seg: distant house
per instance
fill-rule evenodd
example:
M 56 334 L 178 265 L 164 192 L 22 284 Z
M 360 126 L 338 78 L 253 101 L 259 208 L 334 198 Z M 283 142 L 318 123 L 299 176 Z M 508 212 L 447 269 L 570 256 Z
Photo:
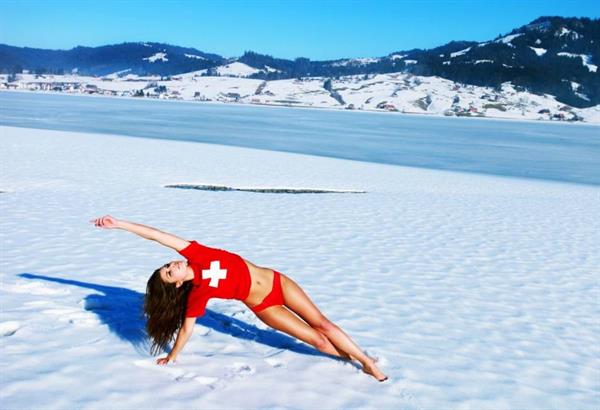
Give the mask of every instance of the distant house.
M 208 98 L 198 91 L 197 90 L 194 94 L 193 98 L 200 101 L 211 101 Z
M 86 93 L 91 94 L 96 93 L 98 92 L 98 88 L 96 85 L 90 84 L 86 84 L 83 91 Z
M 377 104 L 376 108 L 379 109 L 383 109 L 389 111 L 398 111 L 398 110 L 395 106 L 395 105 L 384 101 L 378 104 Z
M 234 101 L 239 101 L 241 97 L 239 93 L 235 93 L 229 92 L 230 93 L 226 93 L 225 96 L 226 97 L 233 100 Z
M 63 89 L 63 83 L 57 82 L 39 82 L 38 85 L 39 89 L 43 90 L 62 91 Z
M 6 84 L 6 88 L 9 89 L 16 89 L 18 88 L 18 84 L 14 83 L 4 83 Z

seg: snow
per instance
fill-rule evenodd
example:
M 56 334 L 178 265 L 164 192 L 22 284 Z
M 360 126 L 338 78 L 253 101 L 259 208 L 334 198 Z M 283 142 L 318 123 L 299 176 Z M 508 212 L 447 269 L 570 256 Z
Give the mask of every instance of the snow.
M 280 72 L 281 70 L 276 69 L 267 65 L 265 65 L 265 69 L 263 69 L 267 72 Z
M 571 39 L 576 40 L 583 37 L 578 33 L 574 31 L 570 30 L 565 27 L 561 27 L 560 30 L 555 33 L 555 37 L 561 37 L 567 35 L 571 38 Z
M 418 61 L 417 60 L 408 59 L 404 60 L 404 62 L 407 66 L 408 65 L 417 64 Z
M 496 40 L 495 41 L 495 42 L 499 42 L 514 47 L 511 43 L 514 39 L 519 37 L 523 35 L 525 33 L 518 33 L 516 34 L 508 35 L 503 37 Z
M 559 56 L 563 56 L 573 58 L 577 58 L 582 56 L 579 54 L 575 54 L 567 52 L 560 52 L 556 54 Z
M 533 120 L 538 119 L 549 120 L 552 116 L 538 116 L 540 109 L 549 109 L 553 114 L 558 113 L 563 104 L 550 95 L 537 95 L 524 91 L 517 91 L 511 86 L 502 87 L 502 92 L 488 87 L 466 86 L 438 77 L 424 77 L 401 72 L 384 74 L 343 76 L 332 80 L 332 88 L 341 95 L 345 104 L 340 104 L 323 86 L 326 78 L 317 77 L 268 81 L 235 77 L 252 74 L 256 69 L 241 63 L 230 63 L 228 69 L 220 69 L 221 76 L 206 76 L 207 69 L 173 76 L 170 80 L 161 80 L 160 76 L 137 76 L 132 74 L 106 81 L 102 78 L 68 75 L 47 75 L 38 78 L 32 74 L 22 74 L 17 84 L 21 90 L 48 90 L 60 83 L 67 84 L 95 85 L 99 94 L 127 97 L 151 83 L 165 86 L 168 91 L 156 97 L 192 101 L 211 101 L 215 102 L 344 109 L 350 106 L 357 110 L 382 110 L 377 105 L 385 103 L 397 109 L 397 113 L 425 113 L 433 115 L 451 115 L 460 114 L 474 106 L 479 115 L 488 117 Z M 565 119 L 571 119 L 575 115 L 587 122 L 600 123 L 600 106 L 582 109 L 572 108 L 572 114 L 566 114 Z M 506 111 L 483 108 L 490 103 L 485 95 L 494 97 L 492 102 L 503 105 Z M 428 96 L 434 103 L 424 112 L 417 101 Z M 66 88 L 63 93 L 79 93 L 83 91 Z M 455 96 L 460 97 L 460 104 L 452 103 Z M 404 60 L 408 64 L 416 64 L 417 60 Z M 7 76 L 0 74 L 0 85 Z
M 584 54 L 580 55 L 580 56 L 584 65 L 587 67 L 590 72 L 597 72 L 597 65 L 595 65 L 591 63 L 592 57 L 591 55 L 582 55 Z
M 494 61 L 492 60 L 486 59 L 482 59 L 484 60 L 476 60 L 474 64 L 489 63 L 494 63 Z
M 579 92 L 575 92 L 575 96 L 576 95 L 581 98 L 585 100 L 590 101 L 590 98 L 585 94 Z
M 158 52 L 151 56 L 143 59 L 153 63 L 157 61 L 164 61 L 164 62 L 168 61 L 167 54 L 163 52 Z
M 234 62 L 226 65 L 218 66 L 216 69 L 219 75 L 239 77 L 246 77 L 261 71 L 246 64 L 239 62 Z
M 532 46 L 528 47 L 533 50 L 537 55 L 537 56 L 541 56 L 545 54 L 547 51 L 548 50 L 541 48 L 530 47 Z
M 264 69 L 258 69 L 250 66 L 244 63 L 238 62 L 237 61 L 228 64 L 215 67 L 214 69 L 219 76 L 236 77 L 248 77 L 256 73 L 263 72 L 277 72 L 281 71 L 266 65 Z M 205 69 L 179 75 L 177 77 L 188 79 L 204 75 L 209 71 L 206 69 Z
M 121 70 L 110 74 L 105 76 L 105 78 L 116 79 L 117 79 L 124 76 L 124 73 L 131 71 L 130 67 L 129 69 Z
M 391 408 L 414 409 L 455 408 L 598 408 L 600 334 L 597 268 L 600 264 L 599 187 L 439 171 L 198 143 L 3 127 L 3 171 L 0 175 L 0 231 L 3 262 L 1 272 L 2 408 Z M 298 282 L 326 316 L 343 328 L 365 350 L 376 357 L 390 379 L 384 383 L 375 382 L 350 365 L 331 359 L 266 328 L 245 306 L 235 301 L 213 300 L 175 364 L 159 368 L 149 356 L 141 338 L 140 304 L 147 277 L 158 265 L 180 257 L 176 253 L 128 233 L 95 229 L 87 220 L 105 213 L 153 226 L 240 254 L 253 262 L 278 269 Z M 164 189 L 164 183 L 218 183 L 231 186 L 281 186 L 365 190 L 366 194 L 285 195 Z
M 185 57 L 196 59 L 206 60 L 206 58 L 201 56 L 190 54 L 185 54 L 184 53 Z
M 336 62 L 331 64 L 333 66 L 338 66 L 359 65 L 366 65 L 377 62 L 381 59 L 375 58 L 355 58 L 353 59 L 347 59 Z
M 470 47 L 467 48 L 456 52 L 450 53 L 450 58 L 452 58 L 460 56 L 465 54 L 472 48 Z
M 592 57 L 591 55 L 580 54 L 576 54 L 567 52 L 560 52 L 556 55 L 572 58 L 581 58 L 582 62 L 583 65 L 587 67 L 590 72 L 597 72 L 597 65 L 595 65 L 591 63 Z
M 398 54 L 393 54 L 395 55 L 391 55 L 389 58 L 392 60 L 402 59 L 408 56 L 409 55 L 403 54 L 404 55 Z
M 364 65 L 380 62 L 378 61 L 381 59 L 377 58 L 360 58 L 356 59 L 352 59 L 353 63 Z

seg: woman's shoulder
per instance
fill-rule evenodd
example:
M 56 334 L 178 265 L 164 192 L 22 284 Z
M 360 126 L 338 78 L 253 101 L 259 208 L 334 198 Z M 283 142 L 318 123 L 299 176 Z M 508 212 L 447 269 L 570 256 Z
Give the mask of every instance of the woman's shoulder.
M 206 251 L 207 247 L 199 243 L 195 240 L 190 240 L 188 245 L 181 249 L 176 251 L 190 261 L 190 259 L 198 258 L 202 253 Z

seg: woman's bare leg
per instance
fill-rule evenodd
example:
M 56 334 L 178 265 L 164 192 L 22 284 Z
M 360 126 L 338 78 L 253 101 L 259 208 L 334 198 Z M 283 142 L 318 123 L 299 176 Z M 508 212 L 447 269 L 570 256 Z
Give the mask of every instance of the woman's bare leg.
M 358 360 L 363 365 L 363 371 L 371 375 L 381 382 L 388 378 L 380 371 L 372 358 L 368 357 L 350 337 L 340 328 L 325 317 L 314 304 L 298 284 L 288 277 L 281 274 L 282 289 L 285 301 L 285 306 L 295 313 L 313 328 L 324 334 L 337 349 L 354 359 Z
M 313 346 L 318 350 L 322 352 L 330 355 L 343 357 L 326 336 L 310 326 L 299 318 L 284 306 L 276 305 L 263 310 L 256 314 L 264 323 L 273 328 L 288 334 Z

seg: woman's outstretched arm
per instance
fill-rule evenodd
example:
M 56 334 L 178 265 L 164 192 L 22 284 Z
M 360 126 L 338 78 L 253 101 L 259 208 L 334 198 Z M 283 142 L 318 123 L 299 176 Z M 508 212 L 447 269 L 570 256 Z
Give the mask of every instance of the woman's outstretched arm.
M 159 230 L 155 228 L 132 222 L 117 219 L 109 215 L 107 215 L 102 217 L 90 220 L 92 222 L 98 227 L 109 229 L 122 229 L 138 235 L 143 238 L 155 241 L 163 245 L 171 248 L 177 251 L 181 250 L 188 246 L 190 242 L 186 240 L 169 233 Z
M 190 338 L 192 334 L 196 319 L 195 317 L 186 317 L 182 325 L 179 330 L 174 346 L 170 353 L 166 357 L 158 359 L 155 363 L 162 365 L 166 364 L 170 361 L 175 361 L 179 353 Z

